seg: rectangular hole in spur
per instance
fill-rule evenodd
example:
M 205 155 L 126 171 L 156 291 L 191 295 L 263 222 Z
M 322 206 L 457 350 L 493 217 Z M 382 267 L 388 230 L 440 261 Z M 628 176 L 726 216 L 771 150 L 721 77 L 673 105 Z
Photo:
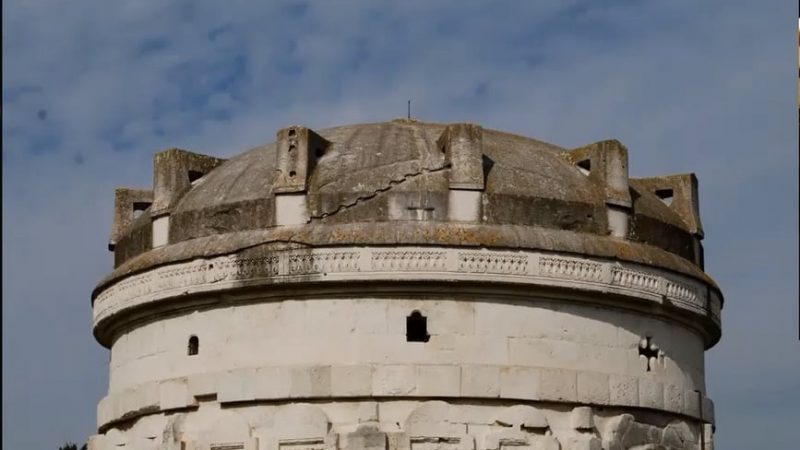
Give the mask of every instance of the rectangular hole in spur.
M 132 205 L 133 211 L 133 215 L 134 219 L 135 219 L 141 216 L 144 211 L 151 206 L 151 202 L 134 202 Z
M 659 189 L 655 191 L 656 196 L 664 203 L 668 206 L 672 204 L 674 197 L 674 193 L 673 189 L 666 188 L 668 189 Z
M 188 176 L 190 183 L 191 184 L 195 184 L 198 180 L 202 178 L 204 174 L 203 173 L 199 171 L 189 170 L 188 172 Z
M 576 165 L 577 167 L 581 172 L 582 173 L 587 176 L 590 174 L 591 170 L 591 160 L 589 159 L 584 159 L 586 160 L 579 161 Z

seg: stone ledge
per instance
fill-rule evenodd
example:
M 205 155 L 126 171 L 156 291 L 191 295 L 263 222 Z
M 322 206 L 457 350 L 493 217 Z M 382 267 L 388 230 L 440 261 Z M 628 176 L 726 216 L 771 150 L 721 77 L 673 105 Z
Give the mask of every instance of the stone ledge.
M 127 277 L 101 291 L 94 301 L 93 316 L 96 336 L 107 336 L 103 329 L 113 316 L 135 307 L 160 304 L 175 298 L 190 295 L 223 293 L 237 288 L 322 282 L 368 281 L 373 282 L 423 281 L 495 283 L 575 290 L 607 296 L 612 294 L 702 317 L 713 324 L 708 331 L 710 342 L 718 338 L 721 303 L 719 296 L 699 280 L 644 265 L 531 251 L 508 251 L 437 247 L 352 247 L 348 248 L 323 248 L 272 252 L 258 257 L 223 256 L 162 266 L 147 272 Z
M 104 398 L 98 403 L 98 428 L 103 429 L 112 423 L 158 412 L 197 407 L 199 397 L 216 394 L 216 402 L 235 403 L 321 399 L 338 399 L 374 397 L 389 398 L 433 398 L 488 399 L 515 401 L 539 401 L 604 406 L 649 408 L 713 422 L 713 402 L 704 396 L 701 400 L 696 391 L 655 381 L 645 376 L 639 377 L 573 370 L 512 366 L 454 365 L 352 365 L 249 368 L 146 383 Z

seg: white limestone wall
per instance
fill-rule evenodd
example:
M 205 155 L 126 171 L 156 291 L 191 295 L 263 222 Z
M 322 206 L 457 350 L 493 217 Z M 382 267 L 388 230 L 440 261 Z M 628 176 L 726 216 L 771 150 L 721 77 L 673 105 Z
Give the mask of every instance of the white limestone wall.
M 704 349 L 701 337 L 688 329 L 652 316 L 612 309 L 544 300 L 438 299 L 363 298 L 355 299 L 311 298 L 302 300 L 271 301 L 207 310 L 166 318 L 140 326 L 122 335 L 114 343 L 111 351 L 109 395 L 114 395 L 144 384 L 203 374 L 219 377 L 230 371 L 249 368 L 359 367 L 371 374 L 363 382 L 369 384 L 380 383 L 381 376 L 396 380 L 430 381 L 432 385 L 416 395 L 459 395 L 458 385 L 465 382 L 460 371 L 480 366 L 491 374 L 503 372 L 505 377 L 513 377 L 514 369 L 524 373 L 525 368 L 566 369 L 576 377 L 617 375 L 676 388 L 683 392 L 704 389 Z M 427 317 L 430 342 L 406 342 L 406 317 L 416 309 Z M 639 342 L 649 336 L 662 352 L 649 372 L 647 359 L 639 355 Z M 199 355 L 187 356 L 187 343 L 192 334 L 200 339 Z M 501 388 L 499 379 L 491 378 L 492 390 Z M 446 380 L 436 387 L 437 380 Z

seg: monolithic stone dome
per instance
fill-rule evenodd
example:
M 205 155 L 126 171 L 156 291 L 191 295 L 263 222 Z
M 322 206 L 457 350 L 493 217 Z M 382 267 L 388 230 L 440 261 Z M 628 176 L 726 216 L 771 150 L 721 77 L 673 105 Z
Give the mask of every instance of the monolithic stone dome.
M 530 421 L 557 434 L 565 432 L 560 405 L 541 417 L 517 403 L 553 402 L 610 407 L 606 413 L 583 405 L 572 413 L 585 439 L 587 430 L 631 408 L 658 411 L 663 416 L 631 416 L 623 426 L 640 433 L 624 442 L 688 449 L 705 444 L 713 411 L 704 393 L 703 352 L 720 339 L 721 292 L 704 271 L 696 177 L 692 174 L 629 179 L 627 149 L 615 139 L 571 149 L 471 124 L 439 124 L 402 119 L 317 130 L 295 125 L 279 130 L 275 141 L 226 160 L 172 148 L 155 156 L 153 190 L 118 188 L 109 249 L 115 252 L 115 268 L 93 291 L 94 333 L 100 343 L 113 349 L 110 391 L 98 409 L 101 446 L 111 443 L 108 433 L 146 417 L 194 408 L 211 394 L 219 405 L 297 400 L 351 402 L 367 398 L 414 399 L 425 412 L 486 430 L 468 438 L 492 448 L 491 428 Z M 300 370 L 298 377 L 322 377 L 323 391 L 269 390 L 282 382 L 276 372 L 265 379 L 246 370 Z M 207 364 L 191 357 L 183 368 L 179 348 L 154 342 L 189 339 L 189 356 L 198 354 L 198 333 L 207 328 L 209 338 L 226 343 Z M 474 403 L 474 414 L 510 414 L 513 418 L 486 422 L 448 416 L 448 405 L 424 406 L 427 400 L 455 396 Z M 619 424 L 596 430 L 596 446 L 566 448 L 613 448 L 624 433 Z M 343 338 L 377 339 L 373 349 L 315 351 Z M 249 358 L 239 356 L 267 344 L 296 348 L 294 355 L 267 352 Z M 408 352 L 392 315 L 404 318 L 408 342 L 425 342 L 426 347 Z M 298 329 L 318 327 L 327 316 L 342 320 L 342 329 L 326 328 L 297 335 Z M 438 320 L 412 340 L 411 324 L 427 315 Z M 357 381 L 336 385 L 334 373 L 350 370 Z M 667 445 L 669 432 L 693 441 L 689 446 Z M 333 423 L 364 419 L 344 415 L 322 427 L 330 438 Z M 435 377 L 452 375 L 455 387 L 436 384 Z M 404 434 L 422 420 L 410 413 Z M 301 305 L 303 314 L 286 316 L 289 305 Z M 374 315 L 374 324 L 358 322 L 361 314 Z M 384 431 L 384 419 L 375 419 L 374 433 Z M 574 356 L 560 361 L 556 347 Z M 196 443 L 215 441 L 195 433 Z M 279 337 L 263 325 L 285 330 Z M 474 335 L 481 345 L 460 341 Z M 256 330 L 245 339 L 240 327 Z M 567 314 L 547 324 L 552 313 Z M 598 333 L 585 341 L 585 329 Z M 410 382 L 397 386 L 393 376 Z
M 304 245 L 370 244 L 431 244 L 540 249 L 608 257 L 656 265 L 713 282 L 702 273 L 702 229 L 698 212 L 696 179 L 693 174 L 639 179 L 627 178 L 627 150 L 617 141 L 605 141 L 570 150 L 530 138 L 472 126 L 432 124 L 399 118 L 390 122 L 343 126 L 315 132 L 298 127 L 281 130 L 285 135 L 294 128 L 309 134 L 306 165 L 301 172 L 281 167 L 279 142 L 263 145 L 227 160 L 206 158 L 174 148 L 158 155 L 155 173 L 167 172 L 155 189 L 163 204 L 157 214 L 169 213 L 169 244 L 181 244 L 152 252 L 153 207 L 148 207 L 132 225 L 116 224 L 112 244 L 119 275 L 164 262 L 223 253 L 262 243 L 291 241 Z M 291 189 L 305 193 L 306 215 L 288 228 L 278 225 L 276 199 L 290 174 L 302 179 Z M 454 217 L 454 206 L 449 200 L 452 191 L 480 192 L 479 203 L 472 212 L 475 217 Z M 607 212 L 609 207 L 627 210 L 629 221 L 624 239 L 614 239 Z M 183 169 L 184 180 L 170 178 Z M 190 170 L 191 160 L 199 167 L 197 171 Z M 190 173 L 200 178 L 189 183 Z

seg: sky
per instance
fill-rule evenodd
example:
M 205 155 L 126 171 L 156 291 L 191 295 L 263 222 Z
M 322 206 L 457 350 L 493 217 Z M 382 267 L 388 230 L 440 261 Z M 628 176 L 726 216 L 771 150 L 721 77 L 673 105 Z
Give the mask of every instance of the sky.
M 717 449 L 795 448 L 800 417 L 800 345 L 798 338 L 798 168 L 796 120 L 797 40 L 794 3 L 777 0 L 682 0 L 394 1 L 121 1 L 4 0 L 2 15 L 2 243 L 3 448 L 54 449 L 67 440 L 83 443 L 95 430 L 96 404 L 106 391 L 109 353 L 92 339 L 90 291 L 113 266 L 107 247 L 115 186 L 151 187 L 153 153 L 175 146 L 225 158 L 274 139 L 277 129 L 294 123 L 319 128 L 351 123 L 383 121 L 405 116 L 408 98 L 415 118 L 438 122 L 473 122 L 569 147 L 615 137 L 628 147 L 631 177 L 694 172 L 699 179 L 707 272 L 718 281 L 725 295 L 722 341 L 706 354 L 708 391 L 717 409 Z

